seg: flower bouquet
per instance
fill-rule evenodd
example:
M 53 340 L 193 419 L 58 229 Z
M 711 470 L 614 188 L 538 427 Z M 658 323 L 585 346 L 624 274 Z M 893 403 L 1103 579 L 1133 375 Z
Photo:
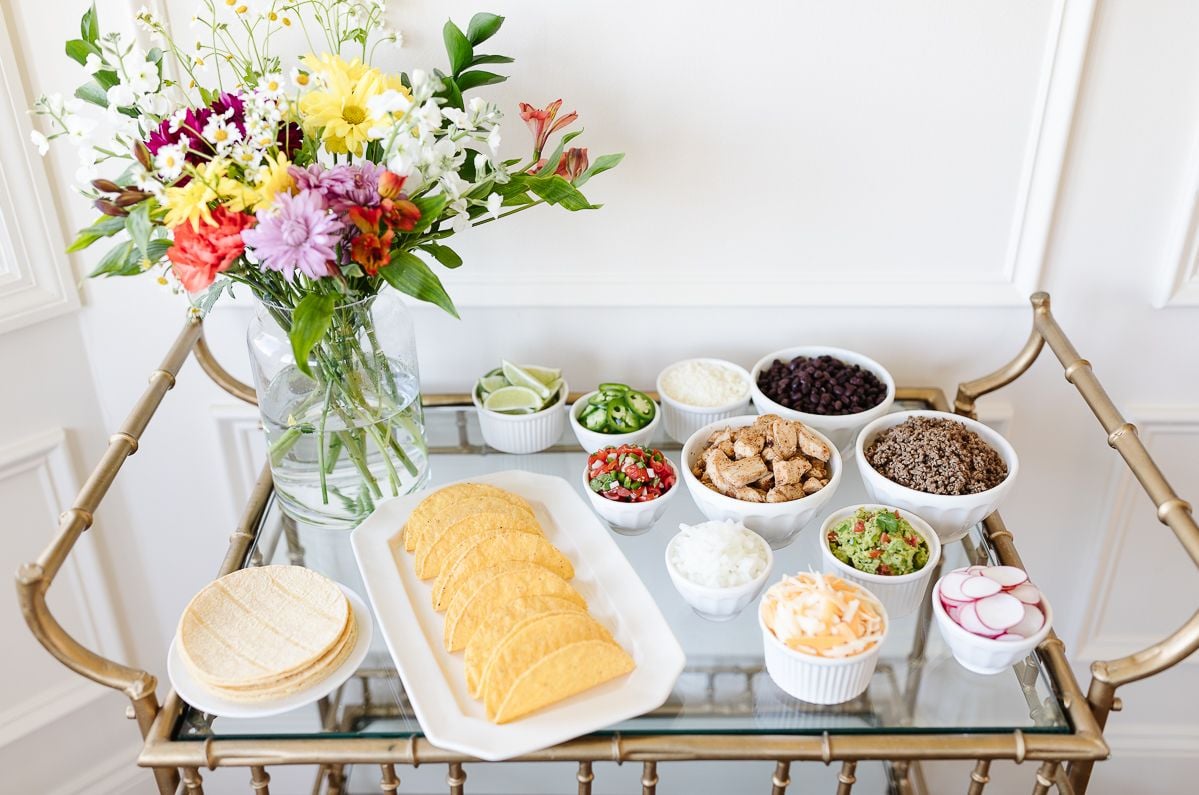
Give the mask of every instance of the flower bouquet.
M 561 113 L 561 99 L 541 109 L 522 103 L 518 111 L 533 133 L 531 157 L 501 159 L 501 108 L 469 93 L 507 78 L 488 69 L 514 59 L 480 51 L 505 21 L 495 14 L 477 13 L 464 31 L 451 20 L 443 29 L 448 68 L 390 73 L 373 64 L 376 54 L 394 48 L 401 36 L 386 27 L 386 0 L 202 0 L 192 21 L 195 42 L 180 41 L 168 24 L 145 9 L 137 15 L 139 39 L 101 30 L 94 7 L 83 14 L 79 38 L 66 42 L 66 51 L 91 77 L 70 99 L 42 95 L 33 109 L 49 128 L 32 136 L 43 155 L 53 138 L 73 142 L 80 157 L 79 189 L 101 213 L 69 249 L 76 252 L 108 238 L 114 242 L 91 276 L 156 273 L 160 283 L 189 294 L 195 311 L 203 315 L 223 293 L 243 284 L 259 301 L 259 316 L 249 343 L 278 496 L 292 516 L 316 524 L 351 526 L 372 510 L 375 500 L 420 488 L 428 476 L 415 354 L 399 292 L 458 314 L 434 267 L 458 268 L 463 260 L 446 242 L 455 234 L 546 203 L 574 211 L 597 208 L 579 190 L 590 178 L 619 164 L 621 154 L 590 158 L 586 149 L 568 146 L 579 132 L 562 132 L 578 115 Z M 274 51 L 289 40 L 308 53 L 291 62 Z

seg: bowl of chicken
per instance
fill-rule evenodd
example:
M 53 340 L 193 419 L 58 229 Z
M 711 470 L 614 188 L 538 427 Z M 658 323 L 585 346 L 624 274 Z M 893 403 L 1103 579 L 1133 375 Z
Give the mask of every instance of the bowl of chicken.
M 789 545 L 801 530 L 810 523 L 835 494 L 842 478 L 842 461 L 836 448 L 827 437 L 802 423 L 771 414 L 734 417 L 713 422 L 697 430 L 682 447 L 682 477 L 696 505 L 709 520 L 737 520 L 761 536 L 775 550 Z

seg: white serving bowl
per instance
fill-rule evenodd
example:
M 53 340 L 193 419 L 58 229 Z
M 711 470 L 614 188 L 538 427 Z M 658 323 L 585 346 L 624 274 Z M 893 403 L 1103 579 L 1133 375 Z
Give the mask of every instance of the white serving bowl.
M 590 452 L 609 446 L 636 445 L 648 446 L 661 421 L 662 413 L 661 407 L 655 402 L 654 418 L 644 427 L 636 431 L 620 434 L 601 433 L 587 429 L 579 422 L 579 416 L 587 405 L 589 398 L 596 394 L 598 390 L 594 390 L 578 398 L 569 409 L 569 422 L 581 447 Z
M 875 360 L 850 350 L 826 346 L 798 346 L 777 351 L 760 359 L 751 370 L 751 389 L 753 402 L 759 413 L 774 413 L 789 419 L 797 420 L 826 434 L 842 451 L 850 446 L 858 430 L 871 421 L 886 414 L 890 410 L 895 398 L 895 382 L 890 373 Z M 767 397 L 757 385 L 761 372 L 778 360 L 788 362 L 797 357 L 803 356 L 812 358 L 828 354 L 850 365 L 857 365 L 877 376 L 887 388 L 885 397 L 879 405 L 865 411 L 843 415 L 825 415 L 808 413 L 789 408 Z
M 961 627 L 948 616 L 941 602 L 939 579 L 933 588 L 932 599 L 933 611 L 939 631 L 957 662 L 972 672 L 987 675 L 997 674 L 1009 669 L 1017 662 L 1028 656 L 1047 636 L 1052 627 L 1053 615 L 1052 608 L 1042 592 L 1042 600 L 1039 605 L 1045 615 L 1045 623 L 1037 633 L 1021 641 L 997 640 L 976 635 Z
M 842 462 L 838 450 L 827 437 L 814 430 L 815 435 L 829 447 L 831 454 L 828 464 L 830 483 L 816 493 L 793 501 L 778 503 L 753 503 L 726 496 L 704 486 L 692 472 L 707 439 L 715 431 L 725 427 L 738 428 L 753 424 L 758 419 L 756 414 L 718 420 L 695 431 L 684 445 L 680 463 L 682 477 L 696 505 L 707 518 L 713 520 L 731 520 L 739 522 L 763 537 L 774 550 L 786 547 L 835 494 L 842 477 Z
M 733 619 L 749 604 L 759 596 L 771 574 L 773 563 L 773 553 L 765 539 L 755 535 L 766 555 L 766 564 L 762 572 L 752 580 L 740 585 L 728 587 L 709 587 L 692 582 L 678 571 L 672 561 L 672 553 L 680 534 L 676 534 L 668 544 L 665 553 L 666 568 L 674 587 L 697 615 L 712 621 L 727 621 Z
M 712 358 L 697 358 L 677 362 L 664 369 L 658 376 L 656 383 L 666 433 L 677 442 L 683 443 L 699 428 L 718 420 L 746 414 L 751 400 L 750 374 L 742 367 L 724 360 Z M 746 389 L 744 397 L 722 406 L 702 407 L 682 403 L 670 397 L 663 388 L 662 378 L 667 372 L 677 366 L 690 362 L 696 362 L 709 364 L 729 369 L 745 379 Z
M 890 619 L 882 608 L 884 625 L 883 635 L 872 649 L 856 656 L 844 658 L 828 658 L 806 654 L 790 648 L 776 637 L 766 625 L 762 616 L 763 603 L 759 602 L 758 621 L 763 638 L 765 667 L 771 678 L 779 688 L 793 697 L 809 703 L 827 705 L 843 703 L 857 697 L 867 689 L 876 667 L 882 646 L 890 629 Z
M 895 412 L 875 420 L 862 429 L 856 444 L 856 461 L 867 493 L 874 502 L 894 506 L 923 518 L 937 533 L 943 545 L 962 538 L 975 525 L 996 509 L 1010 490 L 1018 470 L 1018 458 L 1010 443 L 999 434 L 982 423 L 952 413 L 929 410 Z M 1000 454 L 1008 469 L 1008 475 L 1000 484 L 986 491 L 967 495 L 938 495 L 915 490 L 892 481 L 877 471 L 866 460 L 865 451 L 879 434 L 911 417 L 936 417 L 960 422 L 979 436 Z
M 896 618 L 911 614 L 920 606 L 932 576 L 941 558 L 941 544 L 935 531 L 922 519 L 909 511 L 901 511 L 901 515 L 926 542 L 929 549 L 929 559 L 920 570 L 904 575 L 881 575 L 860 571 L 838 559 L 831 551 L 828 536 L 833 527 L 863 508 L 870 510 L 895 510 L 894 506 L 874 504 L 862 504 L 841 509 L 830 514 L 822 525 L 819 540 L 825 567 L 844 579 L 865 587 L 883 603 L 889 616 Z
M 589 475 L 586 466 L 582 477 L 583 488 L 590 500 L 592 507 L 610 526 L 613 531 L 625 535 L 639 535 L 648 531 L 664 514 L 669 503 L 682 486 L 678 477 L 678 468 L 674 463 L 664 456 L 665 461 L 675 470 L 676 480 L 673 486 L 657 498 L 646 502 L 628 503 L 610 500 L 593 491 L 589 486 Z
M 476 408 L 483 438 L 487 445 L 501 452 L 515 454 L 532 454 L 548 448 L 560 439 L 565 429 L 566 421 L 566 398 L 569 392 L 568 385 L 563 381 L 556 403 L 534 414 L 506 414 L 485 409 L 479 397 L 477 385 L 472 392 L 472 398 Z

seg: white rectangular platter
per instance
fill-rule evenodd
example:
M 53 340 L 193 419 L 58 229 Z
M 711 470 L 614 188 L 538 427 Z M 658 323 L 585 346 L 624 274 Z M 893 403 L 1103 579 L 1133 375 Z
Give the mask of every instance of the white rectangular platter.
M 512 758 L 595 731 L 655 709 L 666 700 L 685 664 L 685 655 L 654 600 L 605 527 L 567 481 L 561 478 L 513 470 L 471 478 L 471 482 L 487 483 L 520 495 L 531 504 L 547 538 L 570 559 L 576 571 L 572 584 L 586 600 L 592 614 L 633 657 L 636 666 L 633 672 L 506 725 L 495 725 L 486 718 L 482 704 L 467 694 L 461 653 L 448 653 L 442 644 L 443 618 L 431 605 L 431 581 L 423 581 L 414 574 L 413 556 L 400 550 L 394 558 L 388 543 L 428 491 L 383 502 L 351 535 L 352 546 L 381 631 L 426 738 L 437 746 L 490 761 Z

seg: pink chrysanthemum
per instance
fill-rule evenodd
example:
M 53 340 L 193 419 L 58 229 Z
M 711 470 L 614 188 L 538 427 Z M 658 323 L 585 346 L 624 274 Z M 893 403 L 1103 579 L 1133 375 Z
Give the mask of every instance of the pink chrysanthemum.
M 285 278 L 292 281 L 296 270 L 313 279 L 327 277 L 333 274 L 332 263 L 336 256 L 334 248 L 345 225 L 329 213 L 324 197 L 315 191 L 305 190 L 294 196 L 283 193 L 277 195 L 275 208 L 269 212 L 262 211 L 257 214 L 258 226 L 242 233 L 243 241 L 250 247 L 262 268 L 282 272 Z

